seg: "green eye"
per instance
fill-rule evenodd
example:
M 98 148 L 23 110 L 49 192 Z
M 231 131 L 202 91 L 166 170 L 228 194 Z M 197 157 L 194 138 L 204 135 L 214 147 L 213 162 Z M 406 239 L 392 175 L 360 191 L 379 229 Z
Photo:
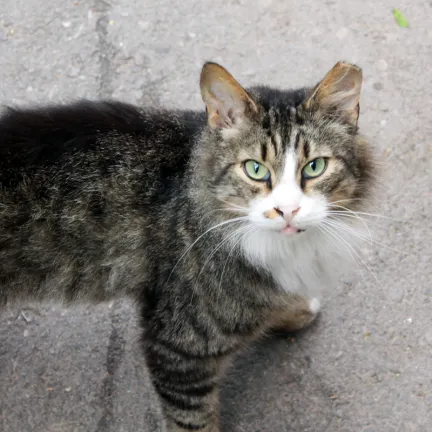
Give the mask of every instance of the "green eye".
M 252 160 L 249 160 L 244 163 L 244 169 L 247 175 L 252 179 L 256 181 L 267 181 L 270 177 L 270 173 L 269 169 L 262 164 L 256 161 Z
M 315 178 L 321 175 L 325 170 L 327 166 L 327 163 L 325 158 L 320 157 L 311 161 L 303 168 L 302 173 L 303 177 L 307 179 L 314 178 Z

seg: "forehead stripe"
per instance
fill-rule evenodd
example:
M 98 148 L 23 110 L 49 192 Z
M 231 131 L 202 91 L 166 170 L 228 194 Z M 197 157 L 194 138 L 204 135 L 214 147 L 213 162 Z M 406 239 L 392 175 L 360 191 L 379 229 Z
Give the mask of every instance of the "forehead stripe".
M 274 153 L 277 157 L 278 153 L 278 146 L 276 138 L 274 134 L 271 134 L 270 139 L 272 145 L 274 150 Z
M 298 149 L 300 138 L 300 131 L 298 131 L 295 139 L 294 146 L 295 151 L 299 150 Z
M 309 142 L 305 139 L 303 137 L 303 151 L 305 159 L 309 159 L 310 150 L 310 146 Z
M 267 157 L 267 142 L 263 142 L 261 145 L 261 156 L 263 161 L 265 162 Z

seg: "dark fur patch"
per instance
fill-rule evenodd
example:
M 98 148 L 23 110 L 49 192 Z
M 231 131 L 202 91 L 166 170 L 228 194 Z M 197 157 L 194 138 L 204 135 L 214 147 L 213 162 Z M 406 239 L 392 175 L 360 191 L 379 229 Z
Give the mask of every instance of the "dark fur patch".
M 267 144 L 266 142 L 262 142 L 261 145 L 261 155 L 262 161 L 264 161 L 265 162 L 267 158 Z
M 303 151 L 304 157 L 307 161 L 309 159 L 310 151 L 310 147 L 309 143 L 305 138 L 303 141 Z

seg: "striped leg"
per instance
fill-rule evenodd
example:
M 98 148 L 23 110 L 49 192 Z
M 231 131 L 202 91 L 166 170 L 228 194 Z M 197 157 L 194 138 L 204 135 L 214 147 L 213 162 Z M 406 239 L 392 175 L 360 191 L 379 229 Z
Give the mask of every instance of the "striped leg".
M 204 356 L 192 355 L 165 341 L 155 340 L 147 341 L 146 348 L 147 361 L 152 377 L 153 383 L 160 397 L 167 425 L 167 432 L 188 432 L 192 431 L 207 432 L 219 432 L 218 420 L 219 408 L 219 397 L 218 386 L 222 363 L 226 357 L 220 356 Z

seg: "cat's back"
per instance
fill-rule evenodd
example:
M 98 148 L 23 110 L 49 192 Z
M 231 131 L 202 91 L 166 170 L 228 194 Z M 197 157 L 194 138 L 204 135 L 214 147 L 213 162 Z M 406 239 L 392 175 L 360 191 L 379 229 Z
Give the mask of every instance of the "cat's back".
M 80 278 L 88 282 L 78 284 L 90 290 L 92 285 L 112 281 L 112 288 L 120 284 L 130 288 L 137 282 L 124 279 L 125 267 L 142 266 L 142 250 L 146 237 L 146 226 L 152 225 L 152 213 L 158 213 L 166 200 L 173 196 L 180 180 L 184 178 L 195 135 L 199 131 L 202 120 L 200 113 L 144 110 L 119 102 L 94 102 L 82 101 L 71 105 L 42 107 L 31 109 L 7 109 L 0 118 L 0 289 L 14 280 L 29 278 L 29 283 L 44 286 L 45 292 L 62 282 L 72 298 L 76 296 L 75 290 Z
M 148 160 L 153 165 L 158 163 L 156 156 L 166 155 L 168 161 L 187 157 L 190 150 L 191 137 L 200 125 L 201 119 L 199 114 L 191 112 L 160 111 L 139 109 L 129 104 L 110 101 L 95 102 L 81 101 L 73 104 L 19 109 L 7 108 L 0 113 L 0 180 L 3 186 L 12 185 L 18 171 L 27 170 L 27 176 L 39 169 L 48 169 L 73 157 L 76 160 L 97 152 L 102 158 L 112 154 L 120 161 L 122 155 L 136 151 L 141 164 L 146 162 L 146 156 L 152 155 Z
M 195 134 L 199 131 L 202 121 L 201 114 L 182 111 L 143 110 L 124 103 L 108 101 L 101 102 L 81 101 L 70 105 L 49 106 L 27 109 L 6 109 L 0 119 L 0 203 L 10 197 L 23 200 L 44 199 L 54 195 L 68 198 L 94 190 L 104 193 L 104 189 L 123 185 L 127 193 L 140 195 L 143 204 L 153 202 L 155 198 L 162 195 L 172 180 L 182 176 L 189 160 Z

